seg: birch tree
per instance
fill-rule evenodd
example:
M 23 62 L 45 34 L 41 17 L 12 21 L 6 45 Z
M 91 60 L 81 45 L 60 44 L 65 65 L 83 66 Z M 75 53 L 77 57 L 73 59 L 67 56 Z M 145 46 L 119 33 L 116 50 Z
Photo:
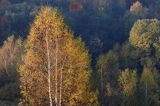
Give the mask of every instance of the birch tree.
M 16 70 L 19 65 L 21 62 L 21 55 L 23 51 L 22 39 L 21 38 L 17 39 L 12 35 L 13 36 L 8 37 L 4 42 L 2 47 L 0 47 L 0 78 L 0 99 L 13 100 L 17 99 L 19 96 L 19 84 L 18 80 L 19 76 L 17 70 Z
M 142 87 L 143 87 L 144 96 L 145 100 L 144 98 L 145 102 L 145 105 L 149 105 L 154 101 L 152 100 L 153 92 L 157 91 L 156 90 L 156 85 L 157 87 L 156 81 L 152 72 L 150 68 L 146 67 L 145 66 L 140 80 L 140 82 Z
M 65 23 L 59 11 L 50 7 L 43 7 L 37 15 L 31 27 L 30 31 L 25 48 L 24 63 L 20 66 L 20 70 L 21 92 L 24 98 L 22 100 L 21 104 L 25 105 L 36 106 L 44 106 L 48 105 L 53 106 L 51 105 L 59 106 L 66 105 L 66 106 L 70 105 L 89 104 L 98 104 L 97 99 L 94 92 L 89 91 L 89 85 L 88 87 L 90 75 L 90 60 L 88 52 L 80 38 L 74 38 L 72 33 L 69 28 Z
M 36 92 L 32 95 L 36 94 L 37 98 L 36 100 L 36 97 L 31 95 L 30 93 L 33 93 L 33 88 L 24 89 L 22 85 L 22 90 L 23 89 L 25 93 L 26 91 L 26 96 L 29 100 L 32 105 L 42 105 L 40 102 L 45 101 L 47 94 L 46 96 L 45 92 L 48 92 L 49 101 L 49 105 L 52 106 L 53 104 L 53 97 L 54 99 L 54 105 L 58 105 L 58 56 L 59 49 L 58 45 L 59 39 L 65 34 L 62 34 L 65 26 L 63 20 L 63 19 L 57 9 L 53 9 L 49 7 L 45 7 L 40 10 L 40 11 L 36 17 L 34 22 L 31 27 L 30 33 L 27 40 L 26 48 L 26 52 L 24 56 L 24 63 L 20 68 L 20 73 L 22 76 L 21 79 L 21 83 L 23 84 L 28 79 L 23 79 L 26 78 L 31 79 L 28 85 L 24 85 L 25 87 L 29 85 L 30 86 L 34 86 L 35 90 L 39 91 L 41 96 L 39 98 Z M 21 71 L 26 71 L 27 74 L 21 74 L 22 73 L 24 73 Z M 26 75 L 30 73 L 31 71 L 32 75 L 28 75 L 28 78 Z M 54 86 L 55 91 L 52 90 L 52 86 Z M 36 86 L 37 84 L 41 84 L 40 86 Z M 48 86 L 48 90 L 47 91 L 46 86 Z M 55 75 L 51 74 L 55 72 Z M 55 80 L 54 82 L 53 78 L 54 76 Z M 33 80 L 36 79 L 36 82 Z M 63 38 L 64 41 L 65 37 L 64 37 Z M 45 84 L 48 83 L 48 85 Z M 34 74 L 35 71 L 35 76 Z
M 135 96 L 134 98 L 135 94 L 137 85 L 137 80 L 136 71 L 134 70 L 129 69 L 125 69 L 125 70 L 121 72 L 119 76 L 118 81 L 120 88 L 120 93 L 122 93 L 121 98 L 122 98 L 121 105 L 133 106 L 137 105 L 135 103 Z
M 144 19 L 136 21 L 131 30 L 129 40 L 132 45 L 136 47 L 144 50 L 153 49 L 155 49 L 153 48 L 157 49 L 160 42 L 159 40 L 160 30 L 160 21 L 156 19 Z
M 98 58 L 97 65 L 98 75 L 98 79 L 100 86 L 99 85 L 101 96 L 100 94 L 101 101 L 101 105 L 106 105 L 104 104 L 112 105 L 112 102 L 114 101 L 111 101 L 112 96 L 115 96 L 116 92 L 115 87 L 116 89 L 117 83 L 117 82 L 119 71 L 118 66 L 119 68 L 118 60 L 118 56 L 112 51 L 110 51 L 106 54 L 102 55 Z M 108 99 L 107 97 L 108 95 Z

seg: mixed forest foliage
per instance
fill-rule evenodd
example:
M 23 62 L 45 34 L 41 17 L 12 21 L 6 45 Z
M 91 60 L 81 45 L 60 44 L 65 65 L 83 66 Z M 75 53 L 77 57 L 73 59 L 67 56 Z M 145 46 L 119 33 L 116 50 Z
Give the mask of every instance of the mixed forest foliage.
M 34 106 L 116 106 L 160 106 L 160 0 L 0 0 L 0 68 L 0 105 L 5 105 Z

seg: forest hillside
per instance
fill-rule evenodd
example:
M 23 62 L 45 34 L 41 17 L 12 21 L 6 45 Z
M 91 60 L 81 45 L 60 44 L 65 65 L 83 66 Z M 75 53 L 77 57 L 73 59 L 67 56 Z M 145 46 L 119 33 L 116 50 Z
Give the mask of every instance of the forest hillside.
M 160 106 L 160 0 L 0 0 L 0 106 Z

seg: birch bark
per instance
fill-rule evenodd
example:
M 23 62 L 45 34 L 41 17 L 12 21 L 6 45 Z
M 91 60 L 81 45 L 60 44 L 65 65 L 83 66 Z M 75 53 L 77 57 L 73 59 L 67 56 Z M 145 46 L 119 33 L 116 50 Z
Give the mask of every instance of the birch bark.
M 48 36 L 46 34 L 46 39 L 47 53 L 47 59 L 48 67 L 47 65 L 48 79 L 48 90 L 49 96 L 50 106 L 54 106 L 52 105 L 52 101 L 51 88 L 51 66 L 50 55 L 49 44 L 48 40 Z

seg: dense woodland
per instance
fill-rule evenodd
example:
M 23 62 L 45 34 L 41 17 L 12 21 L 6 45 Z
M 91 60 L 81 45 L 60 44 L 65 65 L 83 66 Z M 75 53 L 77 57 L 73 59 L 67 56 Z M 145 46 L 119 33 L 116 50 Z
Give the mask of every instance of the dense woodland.
M 160 106 L 160 0 L 0 0 L 0 85 L 0 106 Z

